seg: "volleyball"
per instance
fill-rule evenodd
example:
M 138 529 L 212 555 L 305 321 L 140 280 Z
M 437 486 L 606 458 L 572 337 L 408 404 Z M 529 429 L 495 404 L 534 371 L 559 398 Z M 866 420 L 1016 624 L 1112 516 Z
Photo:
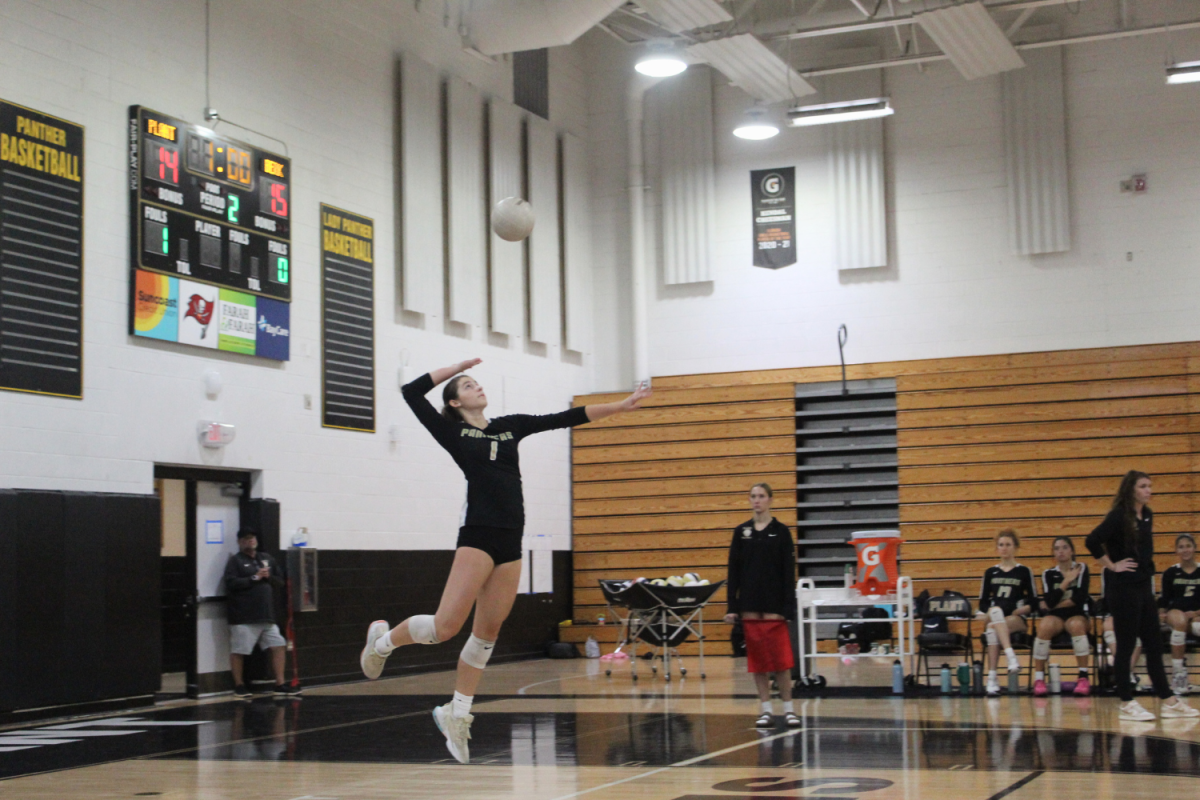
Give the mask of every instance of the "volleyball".
M 535 222 L 535 217 L 532 207 L 526 200 L 516 197 L 506 197 L 495 204 L 491 216 L 491 223 L 493 231 L 502 239 L 512 242 L 520 241 L 529 236 L 533 229 Z

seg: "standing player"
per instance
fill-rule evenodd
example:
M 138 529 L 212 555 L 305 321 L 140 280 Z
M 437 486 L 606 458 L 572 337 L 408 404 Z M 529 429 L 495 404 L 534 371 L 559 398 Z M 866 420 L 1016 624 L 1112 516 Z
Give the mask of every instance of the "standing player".
M 1144 473 L 1131 470 L 1123 478 L 1108 515 L 1085 539 L 1088 549 L 1104 568 L 1106 606 L 1113 620 L 1116 643 L 1114 667 L 1116 687 L 1122 702 L 1119 711 L 1120 720 L 1151 721 L 1156 716 L 1134 700 L 1129 682 L 1130 656 L 1136 639 L 1141 637 L 1148 671 L 1155 691 L 1161 699 L 1160 713 L 1163 718 L 1200 716 L 1200 712 L 1173 695 L 1162 662 L 1163 649 L 1152 579 L 1155 571 L 1153 555 L 1153 515 L 1148 503 L 1152 494 L 1150 477 Z
M 791 691 L 791 671 L 794 661 L 786 620 L 794 618 L 796 605 L 795 547 L 788 528 L 771 515 L 772 488 L 766 483 L 758 483 L 751 488 L 749 497 L 754 516 L 734 530 L 729 554 L 726 622 L 733 623 L 742 620 L 747 650 L 749 672 L 753 675 L 761 706 L 761 714 L 755 723 L 758 728 L 768 728 L 774 725 L 769 679 L 773 673 L 780 692 L 787 727 L 799 727 L 801 722 L 794 712 Z
M 1196 545 L 1192 535 L 1184 533 L 1176 538 L 1175 551 L 1180 561 L 1163 572 L 1160 605 L 1165 612 L 1165 620 L 1171 628 L 1170 640 L 1173 660 L 1172 689 L 1176 695 L 1186 694 L 1190 689 L 1186 664 L 1186 638 L 1189 627 L 1194 635 L 1200 636 L 1200 573 L 1196 559 Z
M 1037 624 L 1037 634 L 1032 647 L 1035 673 L 1034 696 L 1045 696 L 1048 692 L 1045 677 L 1046 664 L 1049 658 L 1051 642 L 1065 628 L 1071 637 L 1072 645 L 1079 669 L 1079 673 L 1074 692 L 1077 697 L 1090 695 L 1089 673 L 1090 643 L 1088 637 L 1089 575 L 1086 565 L 1075 561 L 1075 550 L 1070 537 L 1060 536 L 1053 541 L 1052 549 L 1055 565 L 1044 571 L 1042 578 L 1043 594 L 1040 603 L 1042 617 Z
M 1005 651 L 1008 672 L 1018 672 L 1020 668 L 1016 654 L 1011 645 L 1011 633 L 1026 631 L 1026 618 L 1031 614 L 1037 599 L 1032 571 L 1027 567 L 1016 562 L 1015 555 L 1019 547 L 1019 538 L 1013 529 L 1004 529 L 995 536 L 995 544 L 1000 563 L 987 569 L 982 579 L 978 613 L 987 618 L 986 639 L 988 648 L 987 696 L 998 696 L 1001 692 L 997 679 L 997 672 L 1000 649 Z
M 403 387 L 402 394 L 420 421 L 455 461 L 467 478 L 467 502 L 463 510 L 454 561 L 436 615 L 413 615 L 391 630 L 385 620 L 371 623 L 360 659 L 364 674 L 371 679 L 379 678 L 386 659 L 395 648 L 411 644 L 436 644 L 456 636 L 475 605 L 473 631 L 460 654 L 454 700 L 433 710 L 435 722 L 446 737 L 448 750 L 460 763 L 468 763 L 472 700 L 501 628 L 511 610 L 520 580 L 524 513 L 517 445 L 524 437 L 541 432 L 576 426 L 636 408 L 651 391 L 643 386 L 623 401 L 575 408 L 555 414 L 540 416 L 514 414 L 489 420 L 484 416 L 488 398 L 476 380 L 460 373 L 481 363 L 481 359 L 472 359 L 425 374 Z M 443 391 L 444 407 L 439 415 L 424 395 L 449 379 Z

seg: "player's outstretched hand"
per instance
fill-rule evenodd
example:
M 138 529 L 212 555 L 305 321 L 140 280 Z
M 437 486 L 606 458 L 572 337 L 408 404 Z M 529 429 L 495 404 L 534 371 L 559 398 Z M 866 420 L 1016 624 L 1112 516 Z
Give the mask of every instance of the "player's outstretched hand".
M 463 372 L 483 362 L 481 358 L 472 358 L 459 363 L 456 368 L 457 372 Z
M 622 410 L 627 411 L 639 408 L 640 402 L 653 394 L 651 388 L 643 382 L 633 393 L 622 402 Z

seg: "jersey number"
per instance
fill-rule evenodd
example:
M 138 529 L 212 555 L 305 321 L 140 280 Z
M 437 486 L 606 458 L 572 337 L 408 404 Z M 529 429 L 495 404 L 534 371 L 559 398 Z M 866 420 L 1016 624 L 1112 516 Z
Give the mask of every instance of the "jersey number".
M 493 440 L 491 443 L 490 456 L 490 460 L 495 461 L 497 457 L 498 451 L 498 441 Z
M 1009 598 L 1012 592 L 1012 587 L 1008 585 L 1005 585 L 998 588 L 996 595 L 997 598 Z
M 1183 597 L 1188 598 L 1193 597 L 1196 587 L 1192 585 L 1187 586 Z

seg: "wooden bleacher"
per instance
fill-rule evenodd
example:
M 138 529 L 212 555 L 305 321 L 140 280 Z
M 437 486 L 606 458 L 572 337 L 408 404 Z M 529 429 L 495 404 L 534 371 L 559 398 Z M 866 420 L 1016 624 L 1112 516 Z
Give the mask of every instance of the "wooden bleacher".
M 1173 534 L 1200 530 L 1200 501 L 1193 472 L 1200 458 L 1200 342 L 850 365 L 848 379 L 896 378 L 903 573 L 915 578 L 916 591 L 954 589 L 975 597 L 981 572 L 995 561 L 992 537 L 1001 527 L 1014 527 L 1023 538 L 1019 559 L 1039 573 L 1050 564 L 1050 542 L 1056 535 L 1070 535 L 1086 561 L 1082 540 L 1106 512 L 1121 475 L 1131 467 L 1153 475 L 1159 568 L 1173 563 Z M 711 580 L 723 579 L 731 530 L 749 517 L 747 494 L 752 483 L 765 480 L 775 488 L 774 514 L 791 528 L 796 523 L 793 385 L 840 379 L 835 366 L 654 378 L 655 393 L 645 409 L 573 430 L 575 620 L 590 622 L 605 610 L 596 579 L 650 577 L 694 571 Z M 722 623 L 724 595 L 707 608 L 709 654 L 729 654 L 728 627 Z M 609 651 L 616 640 L 617 627 L 582 624 L 564 630 L 564 639 L 579 642 L 594 634 Z M 577 397 L 576 405 L 620 399 L 621 393 Z

